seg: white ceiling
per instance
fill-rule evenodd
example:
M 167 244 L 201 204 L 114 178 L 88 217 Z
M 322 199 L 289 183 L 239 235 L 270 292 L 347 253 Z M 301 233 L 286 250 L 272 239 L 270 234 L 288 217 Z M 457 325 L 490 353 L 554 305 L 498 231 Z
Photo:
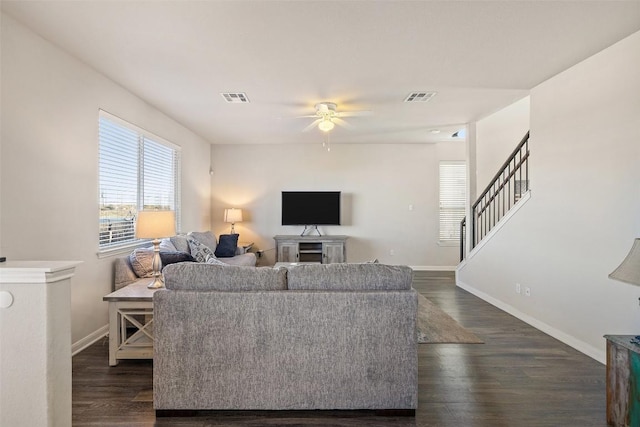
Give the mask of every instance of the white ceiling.
M 527 95 L 532 87 L 640 29 L 640 1 L 242 1 L 117 1 L 2 1 L 2 10 L 213 143 L 316 143 L 322 141 L 321 131 L 300 132 L 313 120 L 294 117 L 314 113 L 313 105 L 321 101 L 336 102 L 339 111 L 372 110 L 371 116 L 348 118 L 354 129 L 336 128 L 332 133 L 332 143 L 423 143 L 445 138 L 462 124 L 481 118 Z M 437 95 L 427 103 L 402 103 L 411 91 L 438 91 Z M 227 104 L 220 92 L 246 92 L 251 104 Z M 429 132 L 435 128 L 444 130 L 438 135 Z

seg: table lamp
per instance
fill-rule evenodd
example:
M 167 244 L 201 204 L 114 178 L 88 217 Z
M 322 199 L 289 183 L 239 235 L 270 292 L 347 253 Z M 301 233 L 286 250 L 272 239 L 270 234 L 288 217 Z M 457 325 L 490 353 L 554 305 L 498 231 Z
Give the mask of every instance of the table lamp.
M 640 285 L 640 238 L 636 238 L 630 251 L 622 262 L 613 272 L 609 274 L 609 278 L 632 284 L 636 285 Z
M 242 210 L 237 208 L 227 208 L 224 212 L 224 222 L 231 223 L 231 230 L 230 234 L 235 234 L 234 224 L 237 222 L 242 222 Z
M 152 265 L 153 271 L 153 276 L 154 280 L 147 287 L 155 289 L 164 287 L 163 279 L 161 275 L 161 269 L 162 265 L 159 253 L 160 238 L 170 237 L 176 235 L 175 224 L 175 215 L 174 211 L 138 211 L 136 226 L 136 237 L 141 238 L 148 238 L 153 239 L 154 253 Z

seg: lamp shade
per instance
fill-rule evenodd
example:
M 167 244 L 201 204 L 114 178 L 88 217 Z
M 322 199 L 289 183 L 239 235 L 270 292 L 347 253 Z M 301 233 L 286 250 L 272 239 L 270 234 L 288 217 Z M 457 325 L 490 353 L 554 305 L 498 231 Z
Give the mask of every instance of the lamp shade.
M 224 222 L 231 223 L 242 222 L 243 218 L 242 217 L 242 209 L 234 208 L 229 208 L 224 210 Z
M 175 211 L 140 211 L 138 213 L 136 227 L 136 237 L 141 238 L 150 238 L 154 239 L 174 236 L 176 234 L 175 225 Z
M 640 238 L 636 238 L 630 251 L 626 257 L 618 267 L 613 272 L 609 274 L 609 278 L 632 284 L 636 285 L 640 285 Z

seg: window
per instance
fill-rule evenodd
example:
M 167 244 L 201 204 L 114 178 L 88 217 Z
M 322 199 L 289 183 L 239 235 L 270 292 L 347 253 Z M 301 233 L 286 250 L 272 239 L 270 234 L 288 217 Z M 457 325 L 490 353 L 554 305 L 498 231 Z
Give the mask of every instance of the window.
M 439 240 L 442 242 L 453 242 L 458 243 L 460 238 L 460 222 L 465 216 L 466 192 L 466 166 L 465 162 L 459 161 L 442 161 L 439 166 L 440 182 L 439 221 L 440 225 Z
M 100 110 L 99 121 L 99 249 L 104 251 L 130 245 L 137 242 L 135 235 L 135 221 L 138 210 L 146 209 L 175 210 L 178 230 L 180 199 L 179 185 L 180 167 L 180 151 L 178 147 L 156 136 Z

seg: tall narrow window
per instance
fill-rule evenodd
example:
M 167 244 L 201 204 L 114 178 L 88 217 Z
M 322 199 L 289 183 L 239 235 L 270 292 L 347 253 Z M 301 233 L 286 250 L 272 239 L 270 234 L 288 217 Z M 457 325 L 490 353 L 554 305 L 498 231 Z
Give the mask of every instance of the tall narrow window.
M 465 215 L 466 191 L 466 163 L 462 161 L 441 161 L 439 167 L 440 196 L 439 203 L 439 240 L 444 243 L 458 243 L 460 238 L 460 223 Z
M 137 242 L 135 235 L 135 221 L 138 210 L 147 209 L 172 210 L 176 212 L 177 230 L 179 222 L 180 199 L 179 188 L 180 164 L 180 151 L 178 147 L 152 134 L 100 110 L 99 123 L 99 249 L 103 251 L 129 245 Z

